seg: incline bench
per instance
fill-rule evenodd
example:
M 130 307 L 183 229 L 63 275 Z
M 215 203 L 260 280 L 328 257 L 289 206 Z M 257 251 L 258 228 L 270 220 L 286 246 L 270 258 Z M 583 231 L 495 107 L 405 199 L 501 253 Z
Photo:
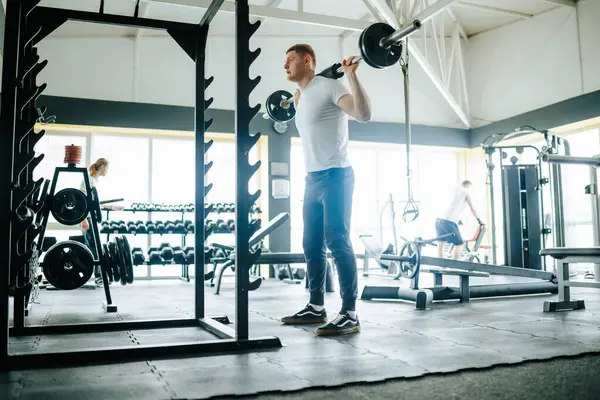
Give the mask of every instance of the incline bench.
M 571 281 L 569 274 L 569 264 L 582 263 L 589 263 L 600 264 L 600 247 L 580 248 L 570 248 L 563 247 L 559 248 L 547 248 L 540 251 L 540 255 L 545 256 L 549 256 L 557 260 L 558 301 L 550 302 L 548 301 L 544 302 L 544 312 L 551 312 L 572 310 L 585 309 L 585 305 L 584 300 L 571 300 L 570 288 L 575 287 L 600 288 L 600 282 L 596 281 Z
M 227 258 L 213 259 L 214 271 L 213 277 L 210 281 L 209 286 L 215 286 L 215 294 L 219 294 L 223 275 L 226 269 L 235 267 L 235 247 L 214 243 L 211 245 L 222 249 L 229 253 Z M 267 253 L 262 253 L 254 265 L 291 264 L 306 264 L 304 253 L 290 253 L 286 252 L 274 253 Z M 262 240 L 290 219 L 288 213 L 281 213 L 269 221 L 265 227 L 258 230 L 251 238 L 249 244 L 251 249 L 260 244 Z M 326 254 L 328 258 L 327 265 L 328 268 L 326 278 L 326 292 L 334 292 L 333 273 L 333 265 L 329 260 L 330 254 Z M 262 282 L 262 278 L 258 277 L 250 282 L 249 290 L 257 290 Z M 223 263 L 217 274 L 217 264 Z M 216 284 L 212 281 L 216 278 Z

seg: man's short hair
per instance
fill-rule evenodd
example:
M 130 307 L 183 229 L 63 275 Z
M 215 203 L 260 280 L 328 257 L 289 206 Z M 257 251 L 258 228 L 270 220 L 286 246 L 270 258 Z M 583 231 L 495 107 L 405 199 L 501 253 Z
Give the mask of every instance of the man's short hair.
M 309 55 L 311 58 L 313 67 L 316 67 L 316 56 L 312 46 L 311 46 L 307 44 L 296 44 L 292 46 L 286 51 L 286 54 L 292 51 L 294 51 L 300 55 L 304 57 L 304 56 Z
M 472 187 L 472 182 L 469 180 L 464 180 L 461 185 L 466 188 Z

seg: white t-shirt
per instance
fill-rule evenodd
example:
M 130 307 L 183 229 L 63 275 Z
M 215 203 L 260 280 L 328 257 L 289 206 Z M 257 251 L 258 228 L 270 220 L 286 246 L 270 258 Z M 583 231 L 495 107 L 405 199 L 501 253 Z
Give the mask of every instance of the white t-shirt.
M 340 81 L 319 76 L 315 76 L 301 94 L 300 100 L 296 106 L 295 123 L 302 141 L 306 172 L 313 172 L 325 170 L 332 168 L 342 168 L 350 166 L 347 148 L 349 139 L 348 134 L 348 118 L 345 113 L 337 104 L 342 96 L 351 92 Z
M 89 175 L 89 183 L 91 188 L 97 187 L 99 183 L 99 179 L 97 177 Z M 85 193 L 86 193 L 85 186 L 85 181 L 83 178 L 80 186 L 80 190 Z
M 444 212 L 439 216 L 439 218 L 451 221 L 458 224 L 463 212 L 466 205 L 466 199 L 468 195 L 468 190 L 461 186 L 461 187 L 456 188 L 453 192 L 448 205 Z

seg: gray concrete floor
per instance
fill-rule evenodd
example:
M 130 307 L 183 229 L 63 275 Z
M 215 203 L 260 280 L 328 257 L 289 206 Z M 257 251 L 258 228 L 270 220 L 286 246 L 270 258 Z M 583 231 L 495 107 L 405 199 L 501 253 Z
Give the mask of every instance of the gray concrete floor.
M 438 303 L 431 310 L 417 311 L 411 303 L 359 301 L 358 310 L 363 329 L 359 335 L 330 338 L 317 337 L 314 333 L 315 326 L 294 327 L 282 326 L 278 321 L 281 316 L 294 312 L 307 301 L 304 285 L 288 285 L 278 281 L 266 281 L 260 289 L 250 293 L 250 327 L 252 336 L 277 335 L 285 345 L 280 349 L 244 354 L 189 358 L 176 360 L 151 360 L 121 364 L 47 370 L 16 371 L 0 376 L 0 399 L 19 398 L 69 399 L 122 398 L 204 398 L 228 395 L 245 396 L 263 392 L 292 391 L 315 387 L 349 386 L 325 392 L 311 390 L 301 394 L 290 394 L 304 398 L 393 398 L 537 398 L 532 388 L 539 384 L 540 389 L 578 381 L 578 386 L 592 388 L 597 381 L 598 359 L 593 357 L 533 363 L 531 361 L 600 351 L 600 291 L 580 290 L 574 292 L 586 300 L 587 310 L 552 315 L 542 312 L 543 301 L 557 296 L 543 295 L 475 300 L 468 304 Z M 193 316 L 193 282 L 140 282 L 128 286 L 112 285 L 113 295 L 120 312 L 106 315 L 101 308 L 102 290 L 79 290 L 68 292 L 42 291 L 27 323 L 42 324 L 187 317 Z M 11 352 L 73 351 L 77 349 L 204 340 L 210 336 L 195 328 L 183 328 L 80 335 L 59 335 L 11 338 Z M 207 288 L 207 315 L 234 315 L 233 282 L 227 281 L 217 297 Z M 338 293 L 327 295 L 328 312 L 334 315 L 340 305 Z M 494 367 L 492 370 L 455 373 L 447 376 L 431 375 Z M 397 378 L 405 379 L 374 385 L 364 383 L 377 382 Z M 559 372 L 567 365 L 572 366 L 567 372 Z M 282 397 L 281 392 L 264 398 Z M 398 282 L 383 281 L 391 286 Z

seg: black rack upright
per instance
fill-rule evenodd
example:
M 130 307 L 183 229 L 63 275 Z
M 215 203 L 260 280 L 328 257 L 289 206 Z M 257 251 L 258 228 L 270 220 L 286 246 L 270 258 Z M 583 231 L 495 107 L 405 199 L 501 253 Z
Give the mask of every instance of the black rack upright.
M 7 0 L 1 102 L 0 133 L 0 185 L 8 196 L 0 196 L 0 243 L 4 246 L 0 252 L 0 282 L 1 334 L 0 368 L 9 369 L 41 368 L 54 366 L 199 354 L 209 354 L 282 347 L 277 337 L 249 338 L 248 315 L 248 289 L 249 269 L 259 255 L 250 253 L 248 243 L 257 226 L 249 223 L 249 210 L 261 193 L 248 194 L 248 181 L 261 164 L 249 165 L 248 154 L 259 138 L 259 133 L 251 137 L 249 125 L 260 106 L 249 107 L 249 95 L 261 78 L 249 79 L 249 68 L 261 50 L 249 51 L 249 40 L 260 24 L 250 25 L 248 0 L 237 1 L 236 18 L 237 89 L 236 94 L 236 149 L 237 183 L 236 206 L 236 315 L 235 330 L 224 324 L 228 317 L 205 317 L 203 279 L 195 279 L 195 318 L 160 320 L 99 322 L 95 323 L 33 326 L 24 324 L 23 297 L 13 289 L 26 278 L 22 268 L 30 262 L 35 239 L 41 228 L 33 222 L 40 205 L 37 196 L 43 180 L 33 183 L 32 178 L 33 170 L 44 156 L 35 157 L 33 148 L 44 132 L 34 133 L 36 100 L 47 85 L 35 87 L 35 78 L 47 63 L 39 61 L 34 46 L 69 19 L 73 20 L 166 30 L 195 63 L 196 83 L 195 112 L 196 168 L 195 247 L 203 250 L 205 238 L 205 216 L 212 210 L 204 208 L 205 194 L 212 186 L 204 187 L 204 177 L 211 165 L 205 165 L 205 154 L 212 142 L 205 143 L 205 132 L 212 121 L 204 121 L 204 113 L 213 100 L 205 100 L 205 90 L 213 78 L 205 79 L 205 47 L 210 23 L 225 0 L 213 0 L 199 25 L 119 15 L 105 14 L 102 5 L 97 13 L 37 6 L 41 0 Z M 60 352 L 9 353 L 9 336 L 67 334 L 186 327 L 197 327 L 213 334 L 216 339 L 201 342 L 130 346 Z M 198 256 L 195 260 L 196 277 L 204 276 L 204 257 Z M 9 297 L 15 295 L 14 326 L 10 328 Z M 33 211 L 33 217 L 23 207 Z

